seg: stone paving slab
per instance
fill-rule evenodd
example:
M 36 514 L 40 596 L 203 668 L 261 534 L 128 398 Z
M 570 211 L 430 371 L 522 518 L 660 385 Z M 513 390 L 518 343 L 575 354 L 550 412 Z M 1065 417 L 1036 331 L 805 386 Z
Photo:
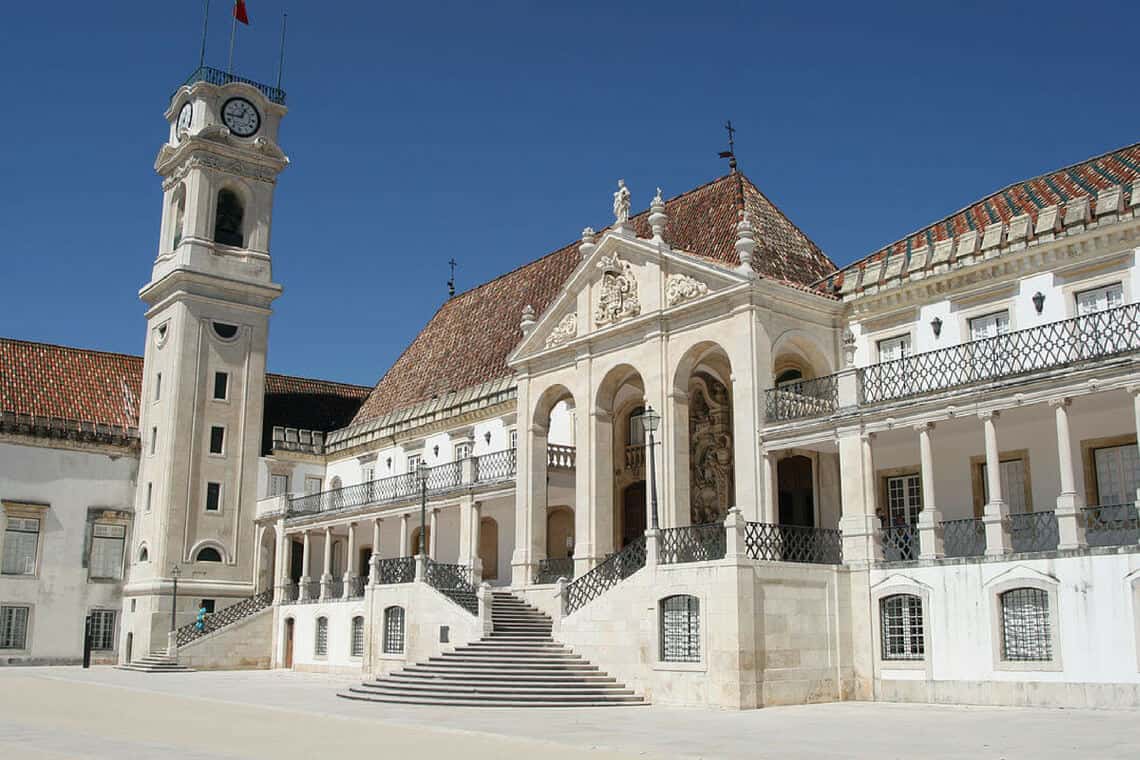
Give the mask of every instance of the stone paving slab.
M 0 668 L 0 758 L 110 757 L 221 758 L 270 757 L 326 757 L 356 750 L 398 757 L 407 752 L 418 758 L 462 754 L 465 760 L 541 755 L 545 760 L 586 755 L 596 757 L 853 758 L 1034 758 L 1140 758 L 1140 716 L 1127 712 L 861 703 L 844 703 L 774 708 L 743 712 L 672 708 L 496 709 L 411 706 L 357 703 L 336 698 L 335 692 L 352 682 L 349 678 L 278 671 L 213 672 L 146 674 L 103 668 Z

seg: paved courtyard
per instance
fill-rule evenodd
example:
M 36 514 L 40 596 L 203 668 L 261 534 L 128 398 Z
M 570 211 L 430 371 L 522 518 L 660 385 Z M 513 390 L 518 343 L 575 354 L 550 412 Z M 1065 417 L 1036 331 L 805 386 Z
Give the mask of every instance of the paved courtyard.
M 874 757 L 879 758 L 1140 758 L 1140 726 L 1134 713 L 1123 712 L 847 703 L 733 712 L 656 707 L 571 710 L 514 710 L 400 706 L 350 702 L 333 696 L 350 678 L 282 672 L 228 672 L 149 675 L 103 668 L 86 671 L 76 668 L 0 668 L 0 758 L 299 758 L 373 756 L 430 758 L 461 755 L 467 760 L 532 755 L 554 760 L 585 755 L 595 758 L 675 757 L 824 758 Z

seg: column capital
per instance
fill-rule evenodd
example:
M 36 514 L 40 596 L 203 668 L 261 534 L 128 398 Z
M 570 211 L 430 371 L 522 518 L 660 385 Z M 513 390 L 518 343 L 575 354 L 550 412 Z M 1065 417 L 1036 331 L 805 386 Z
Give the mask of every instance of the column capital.
M 612 421 L 613 417 L 613 412 L 609 410 L 598 407 L 596 407 L 590 411 L 590 416 L 602 421 Z
M 1054 408 L 1063 407 L 1067 407 L 1071 405 L 1071 397 L 1061 397 L 1059 398 L 1053 398 L 1048 400 L 1049 406 Z
M 1130 384 L 1125 387 L 1126 391 L 1134 396 L 1140 396 L 1140 384 Z
M 912 426 L 915 431 L 920 433 L 933 431 L 935 427 L 935 423 L 931 421 L 925 421 L 923 422 L 916 423 Z
M 529 432 L 534 435 L 541 436 L 548 436 L 549 428 L 539 423 L 532 423 L 529 428 Z
M 995 409 L 996 410 L 986 410 L 978 411 L 977 415 L 980 420 L 984 421 L 997 420 L 1000 416 L 1000 411 Z

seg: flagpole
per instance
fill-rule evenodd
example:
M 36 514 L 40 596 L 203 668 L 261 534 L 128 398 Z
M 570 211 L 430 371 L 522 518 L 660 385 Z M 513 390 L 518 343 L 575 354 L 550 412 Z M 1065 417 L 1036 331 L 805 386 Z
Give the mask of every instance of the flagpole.
M 205 4 L 203 27 L 199 68 L 204 67 L 204 62 L 206 49 L 207 33 L 209 9 L 209 0 L 204 0 L 204 6 Z
M 276 88 L 281 90 L 285 49 L 285 45 L 287 18 L 287 13 L 283 13 L 280 47 L 280 53 Z
M 229 58 L 227 70 L 227 75 L 232 76 L 232 67 L 234 46 L 234 42 L 236 34 L 237 16 L 233 14 L 229 52 Z

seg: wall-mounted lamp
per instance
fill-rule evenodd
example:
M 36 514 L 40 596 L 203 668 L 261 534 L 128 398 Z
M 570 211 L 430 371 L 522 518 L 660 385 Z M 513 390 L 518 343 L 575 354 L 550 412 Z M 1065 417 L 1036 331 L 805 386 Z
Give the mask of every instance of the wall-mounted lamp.
M 487 445 L 490 445 L 492 435 L 490 431 L 486 431 L 484 435 L 484 438 Z
M 392 463 L 392 457 L 388 457 L 386 460 L 387 469 L 391 471 Z
M 935 338 L 939 338 L 941 331 L 943 322 L 941 318 L 936 316 L 930 323 L 934 334 Z
M 1038 315 L 1042 314 L 1045 300 L 1045 295 L 1039 291 L 1032 296 L 1032 301 Z
M 439 447 L 440 446 L 436 445 L 433 448 L 433 457 L 438 458 L 439 452 Z

